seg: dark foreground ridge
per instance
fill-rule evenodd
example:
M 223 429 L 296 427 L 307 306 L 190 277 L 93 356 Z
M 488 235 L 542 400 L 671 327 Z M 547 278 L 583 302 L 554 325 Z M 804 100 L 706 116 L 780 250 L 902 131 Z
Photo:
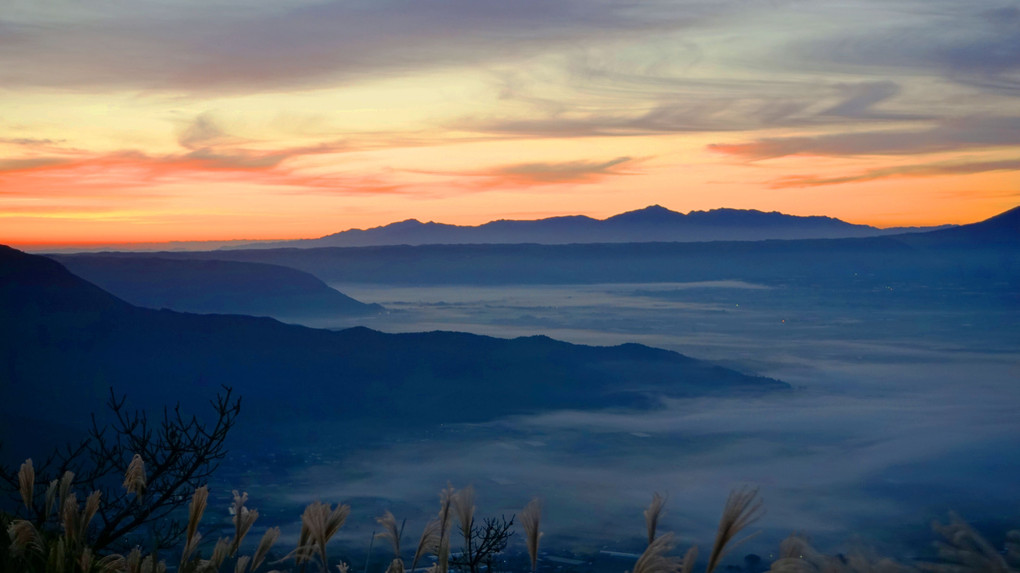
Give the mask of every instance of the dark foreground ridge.
M 100 254 L 73 256 L 52 256 L 75 274 L 134 305 L 158 309 L 164 308 L 183 312 L 237 314 L 256 316 L 268 316 L 282 320 L 296 320 L 317 316 L 361 316 L 379 313 L 384 310 L 380 305 L 362 303 L 330 287 L 311 274 L 292 268 L 272 264 L 214 260 L 171 259 L 152 256 L 126 258 Z
M 635 344 L 606 347 L 573 345 L 538 336 L 510 340 L 452 332 L 387 334 L 364 328 L 329 331 L 284 324 L 272 319 L 233 315 L 199 315 L 134 307 L 75 275 L 51 259 L 0 246 L 0 384 L 5 390 L 0 410 L 54 420 L 87 418 L 87 412 L 101 410 L 109 386 L 132 395 L 132 401 L 144 406 L 206 399 L 225 383 L 244 396 L 246 412 L 255 419 L 327 419 L 426 424 L 482 421 L 505 415 L 565 408 L 647 407 L 656 404 L 655 396 L 681 397 L 788 388 L 780 381 L 747 375 L 671 352 Z

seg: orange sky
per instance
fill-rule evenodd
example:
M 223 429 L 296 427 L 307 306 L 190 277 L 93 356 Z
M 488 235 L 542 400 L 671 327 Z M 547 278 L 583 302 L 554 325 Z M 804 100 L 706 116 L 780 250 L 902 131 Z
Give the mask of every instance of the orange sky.
M 159 241 L 302 238 L 414 218 L 462 224 L 576 213 L 602 218 L 656 203 L 680 212 L 728 207 L 836 217 L 852 222 L 888 226 L 975 222 L 1020 204 L 1020 46 L 1014 34 L 1020 10 L 982 1 L 960 5 L 909 0 L 892 8 L 881 2 L 838 3 L 661 1 L 630 5 L 593 1 L 414 3 L 280 1 L 260 6 L 254 3 L 120 1 L 101 14 L 72 2 L 16 3 L 0 20 L 8 35 L 0 60 L 0 241 L 16 246 Z

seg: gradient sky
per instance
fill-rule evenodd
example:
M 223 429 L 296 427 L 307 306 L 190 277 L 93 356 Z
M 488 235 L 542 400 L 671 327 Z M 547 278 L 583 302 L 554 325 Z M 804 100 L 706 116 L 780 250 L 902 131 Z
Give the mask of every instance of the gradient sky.
M 413 218 L 462 224 L 578 213 L 601 218 L 656 203 L 681 212 L 726 207 L 828 215 L 878 226 L 974 222 L 1020 204 L 1020 6 L 1016 1 L 960 0 L 837 1 L 731 0 L 280 0 L 257 2 L 250 0 L 4 0 L 0 16 L 0 242 L 15 245 L 135 241 L 299 238 Z

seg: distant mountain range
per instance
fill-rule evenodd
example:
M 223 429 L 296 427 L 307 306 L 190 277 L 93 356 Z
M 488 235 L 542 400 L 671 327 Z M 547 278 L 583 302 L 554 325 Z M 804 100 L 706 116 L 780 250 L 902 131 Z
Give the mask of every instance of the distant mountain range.
M 234 387 L 245 399 L 246 416 L 258 421 L 319 421 L 411 427 L 449 422 L 478 422 L 506 415 L 565 408 L 647 407 L 657 404 L 656 396 L 700 396 L 741 391 L 764 391 L 788 388 L 783 382 L 744 374 L 669 351 L 633 344 L 610 347 L 579 346 L 537 336 L 509 340 L 454 332 L 386 334 L 365 328 L 331 331 L 284 324 L 272 319 L 233 315 L 201 315 L 134 307 L 75 275 L 53 260 L 0 246 L 0 425 L 8 414 L 50 421 L 87 420 L 90 411 L 102 410 L 108 386 L 129 394 L 133 403 L 149 407 L 177 402 L 202 404 L 223 384 Z
M 901 227 L 884 229 L 848 223 L 835 218 L 819 216 L 796 216 L 754 210 L 720 209 L 683 214 L 656 205 L 624 213 L 600 220 L 584 216 L 565 216 L 534 220 L 499 220 L 476 226 L 461 226 L 430 222 L 423 223 L 413 219 L 365 230 L 353 229 L 315 239 L 228 245 L 224 249 L 343 247 L 395 245 L 459 244 L 504 244 L 527 243 L 549 244 L 651 242 L 753 241 L 773 239 L 792 239 L 870 237 L 911 232 L 921 232 L 945 227 Z
M 164 308 L 183 312 L 241 314 L 256 316 L 268 316 L 282 320 L 298 320 L 319 316 L 360 316 L 382 312 L 380 305 L 362 303 L 330 287 L 311 274 L 284 266 L 262 263 L 209 260 L 171 259 L 145 255 L 128 258 L 99 254 L 83 254 L 74 256 L 52 256 L 75 274 L 134 305 L 158 309 Z
M 996 281 L 1013 286 L 1020 280 L 1020 207 L 979 223 L 926 232 L 864 238 L 710 242 L 698 243 L 660 242 L 547 245 L 537 244 L 490 244 L 258 249 L 159 254 L 169 258 L 223 260 L 270 263 L 303 270 L 331 284 L 364 283 L 411 285 L 440 284 L 551 284 L 677 282 L 736 279 L 773 284 L 801 281 L 807 284 L 851 284 L 880 286 L 892 280 L 918 282 L 934 278 L 950 281 Z M 108 256 L 128 258 L 142 256 L 136 253 L 112 253 Z

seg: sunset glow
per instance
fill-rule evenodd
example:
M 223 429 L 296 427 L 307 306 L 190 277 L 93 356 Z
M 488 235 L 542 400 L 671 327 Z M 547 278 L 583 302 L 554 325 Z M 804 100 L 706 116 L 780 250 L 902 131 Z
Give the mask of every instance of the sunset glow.
M 680 212 L 726 207 L 837 217 L 851 222 L 887 226 L 975 222 L 1020 204 L 1020 9 L 1008 1 L 786 2 L 672 0 L 635 3 L 573 1 L 333 2 L 298 0 L 265 3 L 115 0 L 99 11 L 71 1 L 9 3 L 0 17 L 0 243 L 19 246 L 207 240 L 305 238 L 413 218 L 461 224 L 573 214 L 602 218 L 655 203 Z

